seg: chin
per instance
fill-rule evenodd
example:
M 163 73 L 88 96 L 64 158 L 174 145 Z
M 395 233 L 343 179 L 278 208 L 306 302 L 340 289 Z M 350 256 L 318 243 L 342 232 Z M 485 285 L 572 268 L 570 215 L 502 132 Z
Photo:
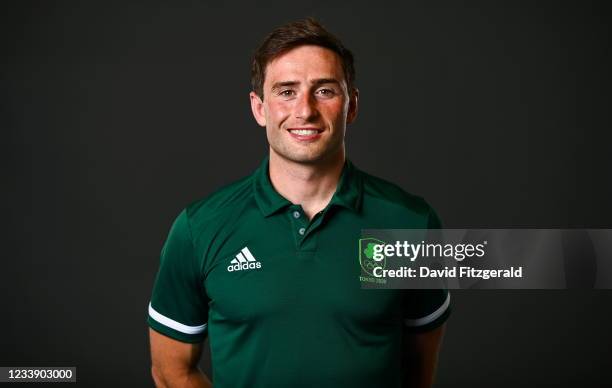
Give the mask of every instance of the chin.
M 309 149 L 298 147 L 272 147 L 272 149 L 277 155 L 286 160 L 291 162 L 305 164 L 313 164 L 322 163 L 331 159 L 339 152 L 341 152 L 342 146 L 337 150 L 331 149 L 328 147 L 313 147 Z
M 285 158 L 289 160 L 297 163 L 308 164 L 318 164 L 323 163 L 331 159 L 334 153 L 318 153 L 314 154 L 310 154 L 292 154 Z
M 305 164 L 314 164 L 319 162 L 323 160 L 323 158 L 319 156 L 313 156 L 307 155 L 309 156 L 301 155 L 294 155 L 289 157 L 285 157 L 285 159 L 287 159 L 293 162 Z

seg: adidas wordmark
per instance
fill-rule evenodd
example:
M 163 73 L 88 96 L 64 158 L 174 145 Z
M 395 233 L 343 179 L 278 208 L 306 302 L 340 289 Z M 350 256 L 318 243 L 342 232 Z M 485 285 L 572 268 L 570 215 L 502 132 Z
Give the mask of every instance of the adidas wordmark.
M 249 247 L 244 247 L 235 257 L 227 268 L 229 272 L 251 269 L 261 268 L 261 263 L 256 260 L 248 248 Z

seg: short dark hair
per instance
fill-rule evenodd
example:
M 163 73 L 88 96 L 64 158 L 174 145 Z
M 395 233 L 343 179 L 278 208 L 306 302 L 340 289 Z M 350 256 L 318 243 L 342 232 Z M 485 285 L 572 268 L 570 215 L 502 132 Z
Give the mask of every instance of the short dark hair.
M 323 47 L 332 50 L 340 56 L 349 94 L 354 90 L 355 72 L 353 54 L 343 45 L 341 41 L 322 26 L 319 22 L 312 18 L 308 18 L 288 23 L 277 28 L 268 34 L 253 54 L 251 69 L 251 77 L 252 89 L 259 97 L 263 99 L 263 87 L 266 69 L 267 64 L 276 58 L 296 47 L 304 45 L 314 45 Z

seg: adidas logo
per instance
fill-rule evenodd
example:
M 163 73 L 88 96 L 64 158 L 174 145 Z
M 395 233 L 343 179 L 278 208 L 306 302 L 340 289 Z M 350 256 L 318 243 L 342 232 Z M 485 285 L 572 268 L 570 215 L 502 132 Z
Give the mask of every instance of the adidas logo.
M 227 268 L 229 272 L 251 269 L 261 268 L 261 263 L 256 260 L 248 248 L 249 247 L 244 247 L 235 257 Z

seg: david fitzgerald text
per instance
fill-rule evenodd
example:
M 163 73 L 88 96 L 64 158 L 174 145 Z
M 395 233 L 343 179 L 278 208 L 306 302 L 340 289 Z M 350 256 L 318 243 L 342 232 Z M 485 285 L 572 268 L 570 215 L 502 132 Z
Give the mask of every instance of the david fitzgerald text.
M 416 268 L 406 267 L 404 266 L 397 269 L 384 269 L 380 267 L 373 268 L 373 275 L 378 278 L 468 278 L 479 278 L 483 279 L 498 278 L 523 278 L 523 266 L 501 269 L 479 269 L 467 266 L 453 267 L 444 267 L 444 269 L 433 269 L 423 266 Z

